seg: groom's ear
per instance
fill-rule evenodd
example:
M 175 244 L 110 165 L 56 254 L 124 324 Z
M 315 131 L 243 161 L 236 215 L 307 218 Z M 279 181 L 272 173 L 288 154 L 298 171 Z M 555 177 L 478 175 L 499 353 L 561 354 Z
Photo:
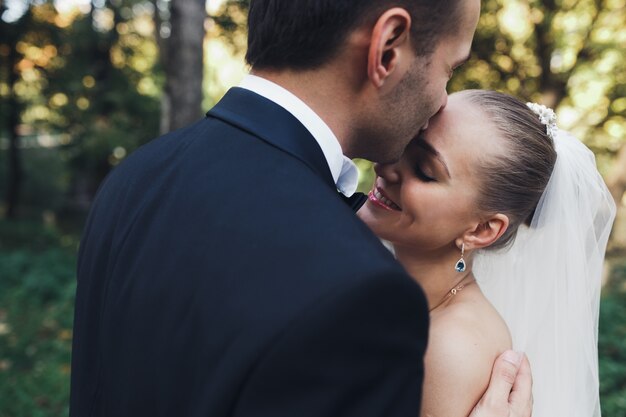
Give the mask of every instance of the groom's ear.
M 380 88 L 388 81 L 394 79 L 399 81 L 403 77 L 403 73 L 409 67 L 409 63 L 401 61 L 411 59 L 406 52 L 411 49 L 410 38 L 411 18 L 409 13 L 403 8 L 396 7 L 388 10 L 379 17 L 372 30 L 368 52 L 368 77 L 375 87 Z
M 496 214 L 485 221 L 480 223 L 472 230 L 467 231 L 463 238 L 467 249 L 479 249 L 487 247 L 491 245 L 499 239 L 506 231 L 509 225 L 509 220 L 507 216 L 503 214 Z

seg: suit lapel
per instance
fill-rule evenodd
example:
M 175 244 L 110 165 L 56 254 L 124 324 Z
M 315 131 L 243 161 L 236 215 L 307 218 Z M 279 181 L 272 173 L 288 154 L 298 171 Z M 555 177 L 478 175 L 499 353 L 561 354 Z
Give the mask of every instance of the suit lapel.
M 205 116 L 217 118 L 246 131 L 251 134 L 299 159 L 320 176 L 330 186 L 335 190 L 336 187 L 326 160 L 322 151 L 317 142 L 306 128 L 290 113 L 282 107 L 271 101 L 251 91 L 236 87 L 230 89 L 224 97 Z

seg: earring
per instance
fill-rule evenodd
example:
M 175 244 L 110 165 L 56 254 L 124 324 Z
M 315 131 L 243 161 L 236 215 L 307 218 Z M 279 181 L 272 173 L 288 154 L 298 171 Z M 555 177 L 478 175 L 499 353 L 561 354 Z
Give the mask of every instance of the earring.
M 461 254 L 461 258 L 456 262 L 455 266 L 455 270 L 460 273 L 465 271 L 466 269 L 466 264 L 464 258 L 464 243 L 462 243 Z

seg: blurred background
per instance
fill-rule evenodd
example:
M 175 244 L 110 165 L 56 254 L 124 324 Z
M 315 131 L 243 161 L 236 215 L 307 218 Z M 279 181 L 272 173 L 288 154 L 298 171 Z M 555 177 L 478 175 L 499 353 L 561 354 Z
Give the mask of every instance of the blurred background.
M 76 253 L 83 223 L 101 180 L 132 151 L 160 134 L 196 120 L 245 75 L 246 19 L 248 0 L 0 0 L 0 417 L 33 416 L 67 416 L 68 403 Z M 484 0 L 471 61 L 459 70 L 449 85 L 450 92 L 468 88 L 495 89 L 556 108 L 560 125 L 584 140 L 597 156 L 597 163 L 620 209 L 609 246 L 604 283 L 600 323 L 601 397 L 604 417 L 626 417 L 626 152 L 626 0 Z M 361 189 L 367 190 L 373 179 L 368 161 L 357 161 L 362 172 Z

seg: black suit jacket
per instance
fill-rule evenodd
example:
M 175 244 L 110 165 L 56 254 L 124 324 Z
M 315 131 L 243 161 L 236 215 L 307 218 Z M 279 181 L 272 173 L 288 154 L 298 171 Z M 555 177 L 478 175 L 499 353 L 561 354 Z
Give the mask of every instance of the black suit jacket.
M 323 154 L 312 136 L 293 116 L 275 103 L 246 90 L 234 88 L 199 122 L 156 139 L 129 156 L 104 182 L 92 208 L 80 246 L 71 379 L 70 416 L 152 417 L 163 416 L 244 416 L 255 417 L 418 416 L 427 338 L 428 314 L 422 292 L 338 195 Z

